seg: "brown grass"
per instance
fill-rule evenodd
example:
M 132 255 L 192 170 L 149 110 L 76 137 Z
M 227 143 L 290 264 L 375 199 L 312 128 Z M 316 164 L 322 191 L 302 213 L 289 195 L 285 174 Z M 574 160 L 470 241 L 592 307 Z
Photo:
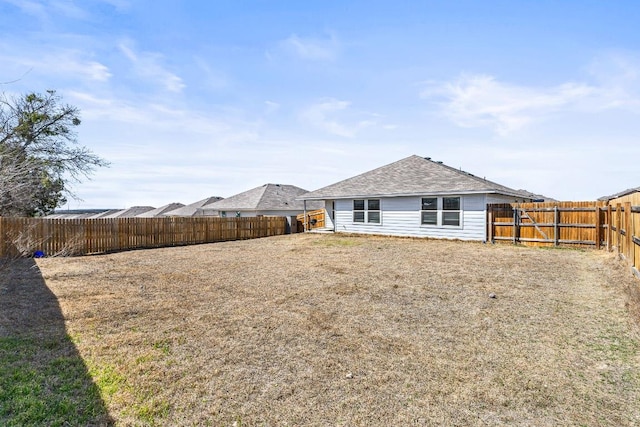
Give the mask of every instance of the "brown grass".
M 111 417 L 120 425 L 456 425 L 594 425 L 627 426 L 640 424 L 640 341 L 637 326 L 631 321 L 624 289 L 637 287 L 625 266 L 605 252 L 522 248 L 513 246 L 395 238 L 307 234 L 196 246 L 141 251 L 89 257 L 40 259 L 36 262 L 48 287 L 58 297 L 68 332 L 102 392 Z

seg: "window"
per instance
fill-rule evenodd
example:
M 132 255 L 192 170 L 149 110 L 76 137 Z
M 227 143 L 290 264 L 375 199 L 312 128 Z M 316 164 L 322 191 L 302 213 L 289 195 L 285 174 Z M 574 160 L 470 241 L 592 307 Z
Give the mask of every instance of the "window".
M 421 217 L 421 223 L 427 225 L 437 225 L 438 211 L 437 213 L 438 202 L 437 204 L 438 198 L 422 198 Z
M 354 200 L 353 205 L 353 222 L 357 222 L 364 223 L 365 221 L 365 200 Z
M 220 217 L 225 218 L 227 217 L 227 212 L 225 211 L 221 211 L 220 213 Z
M 457 227 L 460 226 L 460 197 L 443 197 L 443 213 L 442 226 L 453 226 Z
M 380 199 L 357 199 L 353 201 L 353 222 L 360 223 L 380 224 L 381 220 Z
M 436 197 L 426 197 L 421 199 L 421 224 L 424 225 L 434 226 L 457 227 L 461 226 L 461 197 L 444 197 L 440 198 Z

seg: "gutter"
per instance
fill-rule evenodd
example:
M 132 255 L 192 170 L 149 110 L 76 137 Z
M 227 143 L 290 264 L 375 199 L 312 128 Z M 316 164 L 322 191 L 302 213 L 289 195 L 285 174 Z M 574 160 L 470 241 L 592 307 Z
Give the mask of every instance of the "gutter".
M 532 199 L 527 195 L 495 190 L 479 190 L 477 191 L 452 191 L 430 192 L 406 193 L 382 194 L 361 194 L 340 196 L 326 195 L 296 198 L 296 200 L 302 200 L 306 202 L 308 200 L 314 200 L 318 201 L 323 200 L 329 200 L 371 198 L 383 198 L 406 197 L 417 197 L 435 195 L 433 196 L 454 195 L 465 195 L 488 194 L 495 194 L 528 199 Z

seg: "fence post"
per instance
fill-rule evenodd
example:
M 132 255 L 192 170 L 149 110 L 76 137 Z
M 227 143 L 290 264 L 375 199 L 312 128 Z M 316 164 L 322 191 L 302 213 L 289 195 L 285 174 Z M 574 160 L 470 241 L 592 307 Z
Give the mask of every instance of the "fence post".
M 632 246 L 634 245 L 632 237 L 633 235 L 631 223 L 631 217 L 632 219 L 631 210 L 631 202 L 625 202 L 624 207 L 625 229 L 625 246 L 624 250 L 625 256 L 628 260 L 631 256 L 632 252 Z
M 607 249 L 608 253 L 612 248 L 612 222 L 613 224 L 612 217 L 612 208 L 610 204 L 607 204 L 606 218 L 607 224 L 607 236 L 606 241 Z
M 487 227 L 487 242 L 493 243 L 493 208 L 490 204 L 488 207 L 488 213 L 487 222 L 488 220 Z
M 621 254 L 621 242 L 622 238 L 621 231 L 621 222 L 622 224 L 621 217 L 622 211 L 621 204 L 617 202 L 616 207 L 616 244 L 617 252 Z
M 559 243 L 559 224 L 560 220 L 559 215 L 559 209 L 557 205 L 555 205 L 554 208 L 554 246 L 558 247 Z
M 517 230 L 518 226 L 518 209 L 517 207 L 513 207 L 513 245 L 517 244 L 517 238 L 518 234 Z
M 596 206 L 595 209 L 596 218 L 595 219 L 595 224 L 596 228 L 595 235 L 595 245 L 596 249 L 600 249 L 601 247 L 601 214 L 602 214 L 600 206 Z

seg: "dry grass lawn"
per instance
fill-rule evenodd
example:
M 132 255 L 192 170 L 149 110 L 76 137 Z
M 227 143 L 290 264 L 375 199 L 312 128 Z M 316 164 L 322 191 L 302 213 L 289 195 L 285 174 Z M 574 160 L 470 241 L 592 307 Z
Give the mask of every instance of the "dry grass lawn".
M 537 249 L 475 243 L 360 236 L 307 234 L 195 246 L 138 251 L 87 257 L 38 259 L 37 264 L 46 285 L 58 299 L 67 331 L 98 388 L 111 418 L 119 425 L 323 426 L 416 425 L 625 426 L 640 425 L 640 335 L 629 313 L 629 290 L 640 285 L 614 256 L 604 252 L 561 249 Z

